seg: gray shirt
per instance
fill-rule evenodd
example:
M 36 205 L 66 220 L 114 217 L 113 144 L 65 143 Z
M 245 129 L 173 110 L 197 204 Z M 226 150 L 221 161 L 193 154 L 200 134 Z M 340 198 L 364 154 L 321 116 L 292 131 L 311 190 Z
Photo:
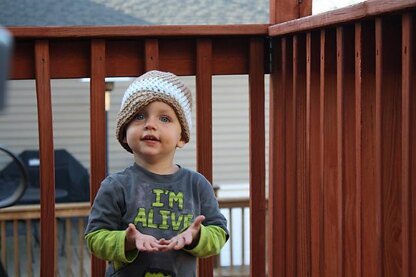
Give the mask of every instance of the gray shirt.
M 121 172 L 110 175 L 103 181 L 93 204 L 85 234 L 98 230 L 125 230 L 129 223 L 134 223 L 141 233 L 151 235 L 158 239 L 162 238 L 169 239 L 173 237 L 186 227 L 190 225 L 195 217 L 201 214 L 205 216 L 203 226 L 214 225 L 223 228 L 228 235 L 226 219 L 220 212 L 211 184 L 199 173 L 183 168 L 171 175 L 160 175 L 150 172 L 136 164 Z M 153 253 L 145 252 L 139 252 L 138 256 L 133 263 L 127 265 L 116 272 L 111 263 L 105 276 L 143 276 L 147 273 L 162 273 L 166 276 L 196 276 L 196 258 L 188 252 L 182 250 Z

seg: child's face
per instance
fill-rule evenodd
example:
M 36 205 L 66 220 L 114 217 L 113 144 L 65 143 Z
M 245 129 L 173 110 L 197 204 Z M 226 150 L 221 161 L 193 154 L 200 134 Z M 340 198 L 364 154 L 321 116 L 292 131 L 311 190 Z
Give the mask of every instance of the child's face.
M 151 159 L 153 160 L 158 158 L 163 159 L 168 158 L 173 159 L 176 147 L 183 147 L 185 143 L 181 138 L 181 126 L 177 116 L 173 108 L 164 102 L 156 101 L 149 104 L 139 111 L 128 125 L 126 131 L 125 141 L 132 150 L 134 154 L 145 159 Z

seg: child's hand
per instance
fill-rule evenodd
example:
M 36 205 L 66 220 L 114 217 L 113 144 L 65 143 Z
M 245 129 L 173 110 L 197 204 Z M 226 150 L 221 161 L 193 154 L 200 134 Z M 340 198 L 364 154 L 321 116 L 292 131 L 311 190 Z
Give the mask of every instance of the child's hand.
M 162 251 L 165 251 L 173 249 L 175 250 L 179 250 L 186 246 L 187 245 L 191 245 L 191 248 L 195 247 L 199 241 L 201 225 L 202 221 L 206 220 L 204 215 L 199 215 L 189 227 L 183 232 L 177 235 L 169 240 L 162 239 L 158 242 L 162 245 L 165 245 L 165 248 L 162 249 Z
M 159 242 L 155 237 L 148 235 L 143 234 L 138 231 L 134 225 L 131 222 L 126 230 L 126 243 L 125 247 L 126 251 L 131 250 L 135 248 L 139 250 L 139 251 L 154 252 L 162 250 L 167 247 L 164 245 L 159 244 Z

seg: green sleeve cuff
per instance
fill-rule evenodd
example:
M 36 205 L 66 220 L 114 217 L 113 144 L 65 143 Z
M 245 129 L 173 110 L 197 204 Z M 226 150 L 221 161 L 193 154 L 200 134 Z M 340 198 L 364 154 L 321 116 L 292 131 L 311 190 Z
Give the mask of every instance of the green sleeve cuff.
M 197 257 L 207 257 L 219 254 L 226 241 L 227 235 L 224 229 L 218 226 L 211 225 L 207 226 L 201 225 L 200 238 L 198 244 L 192 249 L 183 249 L 193 255 Z
M 96 256 L 102 259 L 119 263 L 130 263 L 134 261 L 138 254 L 138 250 L 134 250 L 126 252 L 125 249 L 125 231 L 113 231 L 101 229 L 90 233 L 85 236 L 88 246 L 91 252 Z

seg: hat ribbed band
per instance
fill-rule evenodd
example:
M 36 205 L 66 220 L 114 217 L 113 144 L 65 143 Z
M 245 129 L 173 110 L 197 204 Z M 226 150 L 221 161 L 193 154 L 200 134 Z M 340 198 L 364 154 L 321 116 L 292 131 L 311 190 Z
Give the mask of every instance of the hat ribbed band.
M 192 127 L 192 99 L 190 89 L 175 75 L 168 72 L 162 72 L 154 70 L 144 74 L 132 82 L 125 92 L 122 101 L 120 111 L 117 118 L 116 136 L 120 143 L 127 151 L 132 152 L 129 146 L 124 141 L 126 125 L 133 119 L 134 115 L 147 105 L 155 101 L 160 101 L 169 105 L 175 110 L 182 129 L 182 137 L 186 143 L 190 138 L 190 130 Z

